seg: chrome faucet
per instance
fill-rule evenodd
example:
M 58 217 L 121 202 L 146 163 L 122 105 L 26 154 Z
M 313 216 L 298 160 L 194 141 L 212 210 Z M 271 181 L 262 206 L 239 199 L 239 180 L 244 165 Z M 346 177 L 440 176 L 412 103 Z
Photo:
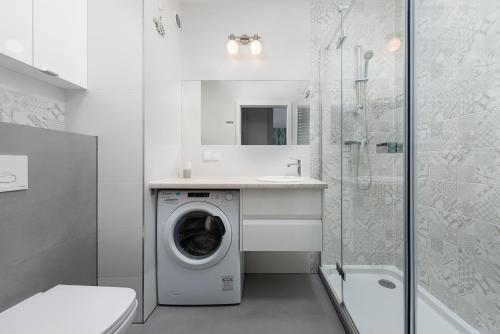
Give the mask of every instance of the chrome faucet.
M 297 173 L 300 178 L 301 174 L 301 160 L 299 159 L 291 158 L 291 159 L 296 161 L 292 163 L 289 163 L 288 162 L 287 167 L 296 166 L 297 168 Z

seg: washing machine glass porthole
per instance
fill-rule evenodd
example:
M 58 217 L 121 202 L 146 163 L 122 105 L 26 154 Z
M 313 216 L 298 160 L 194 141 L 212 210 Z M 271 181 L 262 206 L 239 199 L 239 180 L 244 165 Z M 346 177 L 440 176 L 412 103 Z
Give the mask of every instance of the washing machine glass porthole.
M 200 211 L 192 211 L 179 218 L 175 226 L 174 233 L 174 239 L 177 249 L 185 256 L 192 259 L 204 259 L 209 257 L 217 251 L 222 243 L 223 237 L 226 232 L 223 222 L 220 217 L 212 215 L 206 212 Z

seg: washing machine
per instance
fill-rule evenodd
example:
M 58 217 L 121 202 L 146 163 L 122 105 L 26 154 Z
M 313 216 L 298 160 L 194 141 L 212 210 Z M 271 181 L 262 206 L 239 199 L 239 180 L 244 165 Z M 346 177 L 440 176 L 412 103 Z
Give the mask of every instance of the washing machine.
M 237 304 L 241 302 L 242 284 L 243 280 L 242 271 L 243 260 L 239 245 L 240 196 L 239 191 L 232 190 L 228 191 L 218 190 L 208 191 L 160 190 L 157 197 L 157 236 L 158 302 L 162 305 L 204 305 Z

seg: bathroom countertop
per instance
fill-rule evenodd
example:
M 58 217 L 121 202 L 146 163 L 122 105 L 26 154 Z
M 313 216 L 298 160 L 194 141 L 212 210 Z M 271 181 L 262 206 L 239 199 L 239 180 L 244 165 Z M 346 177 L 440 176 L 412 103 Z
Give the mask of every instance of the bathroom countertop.
M 152 189 L 325 189 L 328 185 L 321 181 L 310 178 L 306 178 L 302 181 L 294 182 L 269 182 L 257 181 L 255 177 L 218 177 L 211 178 L 207 177 L 203 178 L 195 178 L 197 177 L 189 179 L 175 178 L 151 181 L 148 186 Z

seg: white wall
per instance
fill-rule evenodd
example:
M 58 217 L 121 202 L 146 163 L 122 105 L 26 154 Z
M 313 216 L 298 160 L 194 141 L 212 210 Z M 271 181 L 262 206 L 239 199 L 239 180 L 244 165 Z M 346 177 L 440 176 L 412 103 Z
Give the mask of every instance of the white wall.
M 278 0 L 256 1 L 212 1 L 204 3 L 192 2 L 183 4 L 182 8 L 183 36 L 182 44 L 183 64 L 183 80 L 308 80 L 310 76 L 310 57 L 309 53 L 310 33 L 310 2 L 306 0 L 292 0 L 286 1 Z M 262 35 L 263 52 L 260 56 L 256 57 L 249 54 L 248 47 L 241 47 L 239 56 L 229 56 L 226 50 L 227 37 L 231 34 L 257 34 Z
M 208 177 L 212 176 L 219 177 L 252 176 L 277 175 L 296 175 L 297 169 L 293 166 L 288 168 L 286 165 L 292 157 L 303 160 L 303 176 L 309 177 L 310 167 L 309 163 L 310 151 L 310 145 L 266 146 L 255 146 L 251 145 L 247 146 L 227 145 L 183 145 L 182 150 L 182 160 L 192 162 L 192 177 Z M 203 153 L 205 151 L 220 155 L 220 161 L 203 161 Z
M 180 56 L 180 43 L 181 33 L 175 23 L 175 14 L 180 12 L 180 4 L 178 0 L 144 0 L 144 136 L 145 140 L 144 179 L 145 183 L 144 194 L 144 310 L 145 318 L 153 311 L 157 304 L 156 273 L 156 227 L 155 194 L 148 189 L 149 180 L 177 176 L 181 139 L 181 104 L 180 97 L 181 93 L 180 74 L 181 63 Z M 153 18 L 158 16 L 161 12 L 167 33 L 163 37 L 158 34 L 153 23 Z
M 180 96 L 180 33 L 175 26 L 174 14 L 180 10 L 179 2 L 174 0 L 115 0 L 103 2 L 96 0 L 89 0 L 88 87 L 87 92 L 69 92 L 67 98 L 67 122 L 69 131 L 99 135 L 99 207 L 98 282 L 102 285 L 125 286 L 135 289 L 141 304 L 134 321 L 140 322 L 147 318 L 156 306 L 155 220 L 154 195 L 146 186 L 150 179 L 176 176 L 181 139 Z M 159 4 L 167 32 L 164 37 L 157 35 L 152 18 L 160 15 Z
M 143 227 L 143 102 L 142 94 L 143 64 L 142 52 L 143 8 L 142 0 L 88 0 L 88 91 L 67 93 L 67 129 L 71 131 L 98 136 L 98 281 L 99 285 L 123 286 L 134 288 L 140 302 L 135 321 L 142 321 L 143 317 L 142 239 Z

